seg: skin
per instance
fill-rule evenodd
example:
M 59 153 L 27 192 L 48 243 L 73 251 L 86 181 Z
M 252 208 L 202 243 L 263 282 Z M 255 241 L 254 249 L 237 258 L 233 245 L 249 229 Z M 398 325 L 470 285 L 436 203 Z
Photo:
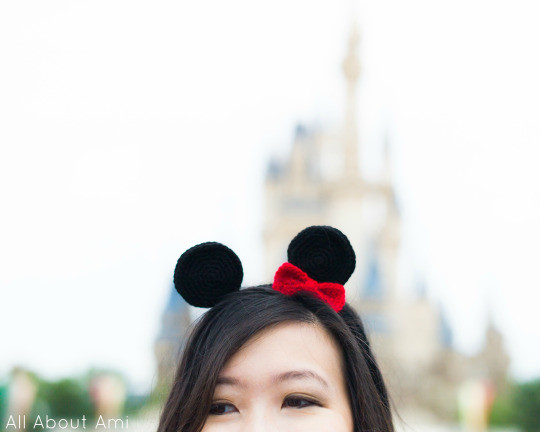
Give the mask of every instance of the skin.
M 222 371 L 214 394 L 213 403 L 202 432 L 350 432 L 354 431 L 351 409 L 344 377 L 343 359 L 338 345 L 326 331 L 318 325 L 294 322 L 287 322 L 266 330 L 251 340 L 228 361 Z M 286 373 L 277 382 L 273 377 Z

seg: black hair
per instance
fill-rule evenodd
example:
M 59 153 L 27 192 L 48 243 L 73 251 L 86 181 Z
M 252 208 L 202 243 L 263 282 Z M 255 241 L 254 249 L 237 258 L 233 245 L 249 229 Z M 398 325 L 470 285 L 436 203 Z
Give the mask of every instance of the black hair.
M 193 329 L 182 355 L 170 393 L 162 411 L 157 432 L 200 432 L 205 424 L 211 406 L 218 377 L 227 361 L 253 337 L 263 330 L 273 327 L 285 322 L 298 322 L 322 326 L 335 340 L 340 348 L 343 359 L 345 379 L 352 410 L 354 432 L 394 432 L 388 393 L 359 316 L 348 303 L 337 313 L 328 304 L 309 293 L 302 291 L 290 296 L 274 290 L 268 285 L 244 289 L 227 294 L 201 317 Z

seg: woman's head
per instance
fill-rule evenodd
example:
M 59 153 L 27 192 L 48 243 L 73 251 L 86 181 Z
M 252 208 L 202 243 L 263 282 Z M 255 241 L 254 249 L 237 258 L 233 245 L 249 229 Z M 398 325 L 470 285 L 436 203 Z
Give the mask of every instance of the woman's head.
M 314 431 L 352 432 L 372 430 L 393 431 L 387 394 L 379 369 L 374 359 L 360 318 L 345 301 L 343 285 L 354 269 L 354 253 L 347 239 L 341 232 L 330 227 L 310 227 L 298 235 L 288 248 L 289 262 L 278 270 L 273 285 L 241 289 L 242 270 L 239 259 L 225 246 L 213 243 L 199 245 L 183 254 L 175 270 L 175 284 L 181 295 L 193 305 L 211 307 L 199 320 L 188 339 L 172 388 L 160 419 L 159 432 L 214 432 L 267 430 L 292 432 Z
M 343 369 L 341 350 L 334 340 L 321 326 L 291 321 L 264 330 L 253 338 L 230 358 L 221 371 L 214 394 L 214 400 L 202 432 L 221 432 L 242 430 L 307 431 L 321 431 L 348 432 L 353 431 L 353 421 Z
M 346 304 L 338 314 L 323 301 L 304 291 L 288 297 L 266 286 L 246 289 L 230 294 L 201 317 L 190 336 L 160 423 L 159 432 L 220 432 L 250 430 L 259 421 L 265 421 L 269 431 L 319 431 L 349 432 L 376 429 L 383 431 L 392 431 L 390 411 L 383 382 L 373 358 L 359 316 Z M 290 380 L 281 386 L 270 385 L 268 379 L 272 374 L 308 370 L 324 378 L 330 388 L 321 387 L 317 378 Z M 249 387 L 239 391 L 237 386 L 219 384 L 223 377 L 241 378 L 243 373 L 243 383 Z M 305 407 L 310 401 L 323 405 Z M 251 397 L 257 394 L 261 395 L 257 401 Z M 301 401 L 299 396 L 304 396 L 307 401 Z

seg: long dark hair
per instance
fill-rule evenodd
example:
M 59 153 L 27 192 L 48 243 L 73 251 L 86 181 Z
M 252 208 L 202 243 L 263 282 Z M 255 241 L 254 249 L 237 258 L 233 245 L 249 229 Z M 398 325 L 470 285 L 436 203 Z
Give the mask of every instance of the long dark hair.
M 274 290 L 268 285 L 259 287 L 247 288 L 226 295 L 222 300 L 203 315 L 194 328 L 186 344 L 170 393 L 162 411 L 157 432 L 200 432 L 206 421 L 212 402 L 218 376 L 226 363 L 244 344 L 260 331 L 288 321 L 320 325 L 334 337 L 341 349 L 345 367 L 345 380 L 347 384 L 355 432 L 394 432 L 388 394 L 381 374 L 370 347 L 361 319 L 351 306 L 346 304 L 338 314 L 325 302 L 303 291 L 289 297 Z

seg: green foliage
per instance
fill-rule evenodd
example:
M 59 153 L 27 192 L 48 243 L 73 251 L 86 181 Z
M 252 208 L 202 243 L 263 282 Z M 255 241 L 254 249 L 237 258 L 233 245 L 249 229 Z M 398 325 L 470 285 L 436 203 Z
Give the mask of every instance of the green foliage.
M 5 386 L 2 382 L 0 385 L 0 424 L 5 424 L 7 411 L 8 399 L 8 390 L 7 383 Z
M 493 405 L 490 421 L 491 425 L 496 426 L 515 426 L 524 432 L 536 432 L 540 431 L 540 379 L 528 382 L 512 384 L 509 389 L 505 394 L 498 396 Z
M 92 403 L 85 385 L 72 379 L 63 379 L 54 383 L 49 383 L 40 389 L 48 402 L 53 416 L 61 418 L 77 418 L 92 411 Z
M 143 408 L 148 405 L 149 401 L 149 395 L 142 395 L 128 394 L 125 401 L 124 410 L 124 415 L 132 415 L 136 414 Z
M 521 384 L 516 387 L 514 394 L 515 420 L 515 424 L 525 432 L 536 432 L 540 431 L 540 379 L 537 380 Z
M 80 419 L 84 416 L 89 421 L 95 420 L 95 411 L 89 391 L 89 384 L 93 378 L 103 373 L 116 375 L 125 382 L 121 374 L 101 369 L 91 369 L 82 376 L 62 379 L 55 381 L 48 381 L 29 371 L 26 371 L 37 386 L 37 392 L 35 400 L 27 419 L 27 424 L 34 424 L 38 414 L 42 420 L 47 416 L 54 419 Z M 150 395 L 135 394 L 128 391 L 124 406 L 123 415 L 135 415 L 151 403 Z M 4 424 L 7 408 L 9 377 L 5 384 L 0 383 L 0 424 Z
M 498 426 L 502 427 L 512 425 L 515 423 L 513 401 L 511 396 L 508 392 L 502 395 L 497 396 L 492 407 L 490 421 L 491 426 Z
M 38 379 L 38 392 L 32 413 L 32 417 L 48 415 L 54 418 L 82 418 L 83 414 L 87 418 L 91 418 L 93 412 L 93 408 L 90 396 L 85 382 L 77 379 L 64 379 L 54 382 L 49 382 L 44 380 Z

